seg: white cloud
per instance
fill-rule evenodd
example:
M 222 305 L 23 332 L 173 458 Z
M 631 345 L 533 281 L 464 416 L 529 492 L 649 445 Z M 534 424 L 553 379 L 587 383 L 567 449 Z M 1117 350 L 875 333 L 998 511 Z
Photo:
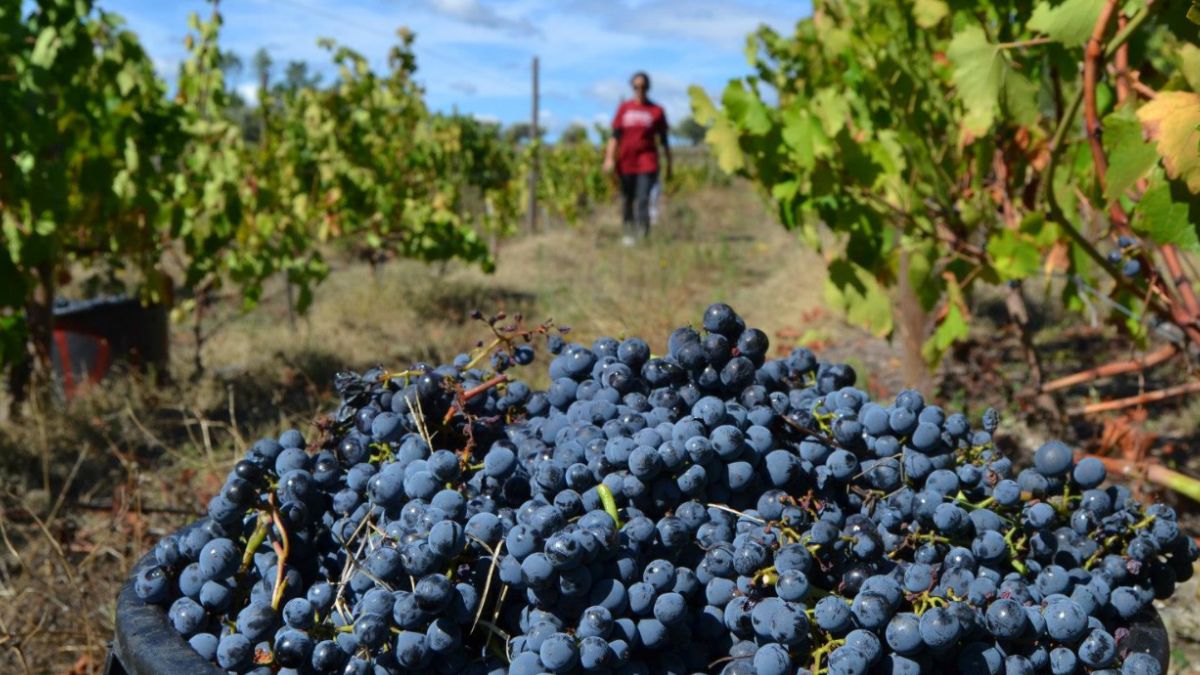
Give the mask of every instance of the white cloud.
M 501 15 L 495 9 L 490 6 L 482 4 L 479 0 L 430 0 L 429 5 L 433 11 L 466 24 L 504 31 L 513 35 L 520 36 L 536 35 L 538 31 L 528 19 L 515 19 Z
M 616 104 L 629 95 L 629 90 L 628 85 L 617 80 L 611 79 L 604 79 L 592 83 L 583 90 L 585 94 L 605 104 Z

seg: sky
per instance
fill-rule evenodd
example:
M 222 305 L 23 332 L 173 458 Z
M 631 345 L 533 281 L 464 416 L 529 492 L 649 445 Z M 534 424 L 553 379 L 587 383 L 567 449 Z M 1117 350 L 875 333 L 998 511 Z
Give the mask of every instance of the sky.
M 396 41 L 395 30 L 405 25 L 416 33 L 417 74 L 432 109 L 447 112 L 454 111 L 507 124 L 530 119 L 530 59 L 540 57 L 540 122 L 552 138 L 572 123 L 608 123 L 621 98 L 629 96 L 628 78 L 634 71 L 645 70 L 652 78 L 651 98 L 664 107 L 672 124 L 689 113 L 687 87 L 694 83 L 718 93 L 728 80 L 750 72 L 744 55 L 745 37 L 763 23 L 789 34 L 797 19 L 809 14 L 808 0 L 378 0 L 222 0 L 222 46 L 239 54 L 247 65 L 233 83 L 252 102 L 256 88 L 250 59 L 261 46 L 269 51 L 279 76 L 288 60 L 305 60 L 329 82 L 334 73 L 328 53 L 316 45 L 318 37 L 330 37 L 364 54 L 378 70 L 384 70 L 387 51 Z M 183 42 L 190 12 L 208 16 L 208 4 L 202 0 L 98 0 L 97 6 L 122 15 L 141 40 L 162 76 L 171 82 L 185 53 Z

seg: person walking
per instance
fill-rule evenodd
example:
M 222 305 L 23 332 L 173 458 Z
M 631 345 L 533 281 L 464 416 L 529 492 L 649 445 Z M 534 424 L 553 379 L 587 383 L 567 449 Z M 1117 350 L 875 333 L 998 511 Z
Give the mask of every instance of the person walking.
M 664 109 L 647 98 L 651 80 L 645 72 L 636 72 L 631 79 L 634 97 L 621 103 L 617 110 L 612 123 L 613 134 L 606 147 L 603 167 L 606 172 L 616 171 L 622 195 L 623 215 L 623 245 L 631 246 L 649 234 L 651 192 L 659 178 L 659 145 L 661 145 L 667 180 L 671 177 L 672 163 L 668 137 L 668 126 Z

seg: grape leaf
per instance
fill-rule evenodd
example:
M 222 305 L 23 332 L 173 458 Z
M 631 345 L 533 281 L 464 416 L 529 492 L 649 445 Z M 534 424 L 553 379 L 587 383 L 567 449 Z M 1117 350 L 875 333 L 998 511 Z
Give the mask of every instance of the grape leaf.
M 1200 92 L 1200 47 L 1189 43 L 1184 43 L 1180 49 L 1180 71 L 1193 92 Z
M 928 363 L 932 366 L 936 366 L 949 347 L 955 342 L 969 336 L 969 326 L 958 304 L 954 302 L 950 302 L 945 316 L 938 325 L 933 334 L 922 347 L 922 353 Z
M 1083 46 L 1089 38 L 1104 4 L 1095 0 L 1066 0 L 1055 7 L 1044 1 L 1036 6 L 1026 28 L 1039 32 L 1069 47 Z
M 1038 100 L 1039 84 L 1030 78 L 1020 73 L 1010 69 L 1005 73 L 1004 88 L 1004 107 L 1014 122 L 1023 127 L 1032 128 L 1037 124 L 1039 117 Z
M 1103 144 L 1109 160 L 1106 176 L 1105 198 L 1111 201 L 1117 199 L 1151 168 L 1157 162 L 1157 154 L 1152 146 L 1143 139 L 1141 125 L 1126 107 L 1103 118 Z
M 1200 250 L 1200 239 L 1197 235 L 1197 225 L 1190 216 L 1196 200 L 1183 189 L 1172 190 L 1172 184 L 1158 172 L 1135 209 L 1132 226 L 1135 231 L 1158 244 L 1173 244 L 1184 250 L 1191 251 Z
M 1037 273 L 1041 267 L 1041 256 L 1035 244 L 1011 230 L 1001 228 L 988 240 L 987 251 L 992 258 L 995 271 L 999 274 L 1002 280 L 1022 279 Z
M 885 336 L 891 333 L 893 326 L 892 307 L 888 294 L 875 278 L 866 270 L 845 259 L 836 259 L 830 263 L 825 288 L 826 299 L 830 306 L 841 309 L 846 315 L 848 321 L 880 336 Z
M 916 22 L 920 27 L 927 29 L 931 28 L 936 25 L 949 14 L 949 7 L 944 0 L 916 0 L 913 9 L 913 15 Z
M 966 115 L 963 121 L 964 127 L 970 132 L 977 135 L 985 133 L 991 126 L 995 118 L 996 106 L 1004 83 L 1006 64 L 998 46 L 989 42 L 982 28 L 972 25 L 956 33 L 947 50 L 947 56 L 954 64 L 952 80 L 966 109 Z
M 698 85 L 692 85 L 688 87 L 688 93 L 694 119 L 700 124 L 707 127 L 717 116 L 717 112 L 715 107 L 705 90 Z
M 1137 115 L 1147 137 L 1157 143 L 1157 150 L 1170 177 L 1183 180 L 1192 192 L 1200 192 L 1200 111 L 1200 94 L 1175 91 L 1164 91 L 1138 109 Z
M 715 154 L 719 166 L 725 173 L 734 173 L 742 169 L 744 165 L 744 159 L 739 143 L 739 136 L 737 130 L 723 117 L 714 121 L 706 133 L 705 140 Z
M 781 136 L 787 147 L 792 151 L 790 155 L 803 170 L 812 170 L 817 157 L 827 155 L 831 149 L 829 142 L 815 117 L 805 109 L 792 107 L 784 110 L 781 115 L 783 125 Z

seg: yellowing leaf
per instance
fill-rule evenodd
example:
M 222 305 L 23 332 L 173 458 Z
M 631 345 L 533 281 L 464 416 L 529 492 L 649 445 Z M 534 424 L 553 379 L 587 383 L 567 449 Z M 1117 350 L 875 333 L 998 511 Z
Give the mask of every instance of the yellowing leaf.
M 743 168 L 744 162 L 737 131 L 725 118 L 719 118 L 714 121 L 706 133 L 705 140 L 716 156 L 719 167 L 726 173 L 735 173 Z
M 1175 91 L 1164 91 L 1138 109 L 1137 114 L 1147 137 L 1157 143 L 1157 150 L 1170 177 L 1182 180 L 1192 192 L 1200 192 L 1200 111 L 1200 94 Z
M 1045 1 L 1038 3 L 1026 27 L 1031 30 L 1039 32 L 1069 47 L 1077 47 L 1085 44 L 1090 37 L 1104 3 L 1097 0 L 1066 0 L 1054 6 Z
M 688 87 L 688 92 L 694 119 L 703 126 L 709 126 L 717 116 L 717 110 L 708 95 L 703 88 L 697 85 L 692 85 Z
M 916 22 L 920 27 L 927 29 L 931 28 L 936 25 L 949 14 L 949 7 L 944 0 L 916 0 L 913 9 L 913 15 Z

